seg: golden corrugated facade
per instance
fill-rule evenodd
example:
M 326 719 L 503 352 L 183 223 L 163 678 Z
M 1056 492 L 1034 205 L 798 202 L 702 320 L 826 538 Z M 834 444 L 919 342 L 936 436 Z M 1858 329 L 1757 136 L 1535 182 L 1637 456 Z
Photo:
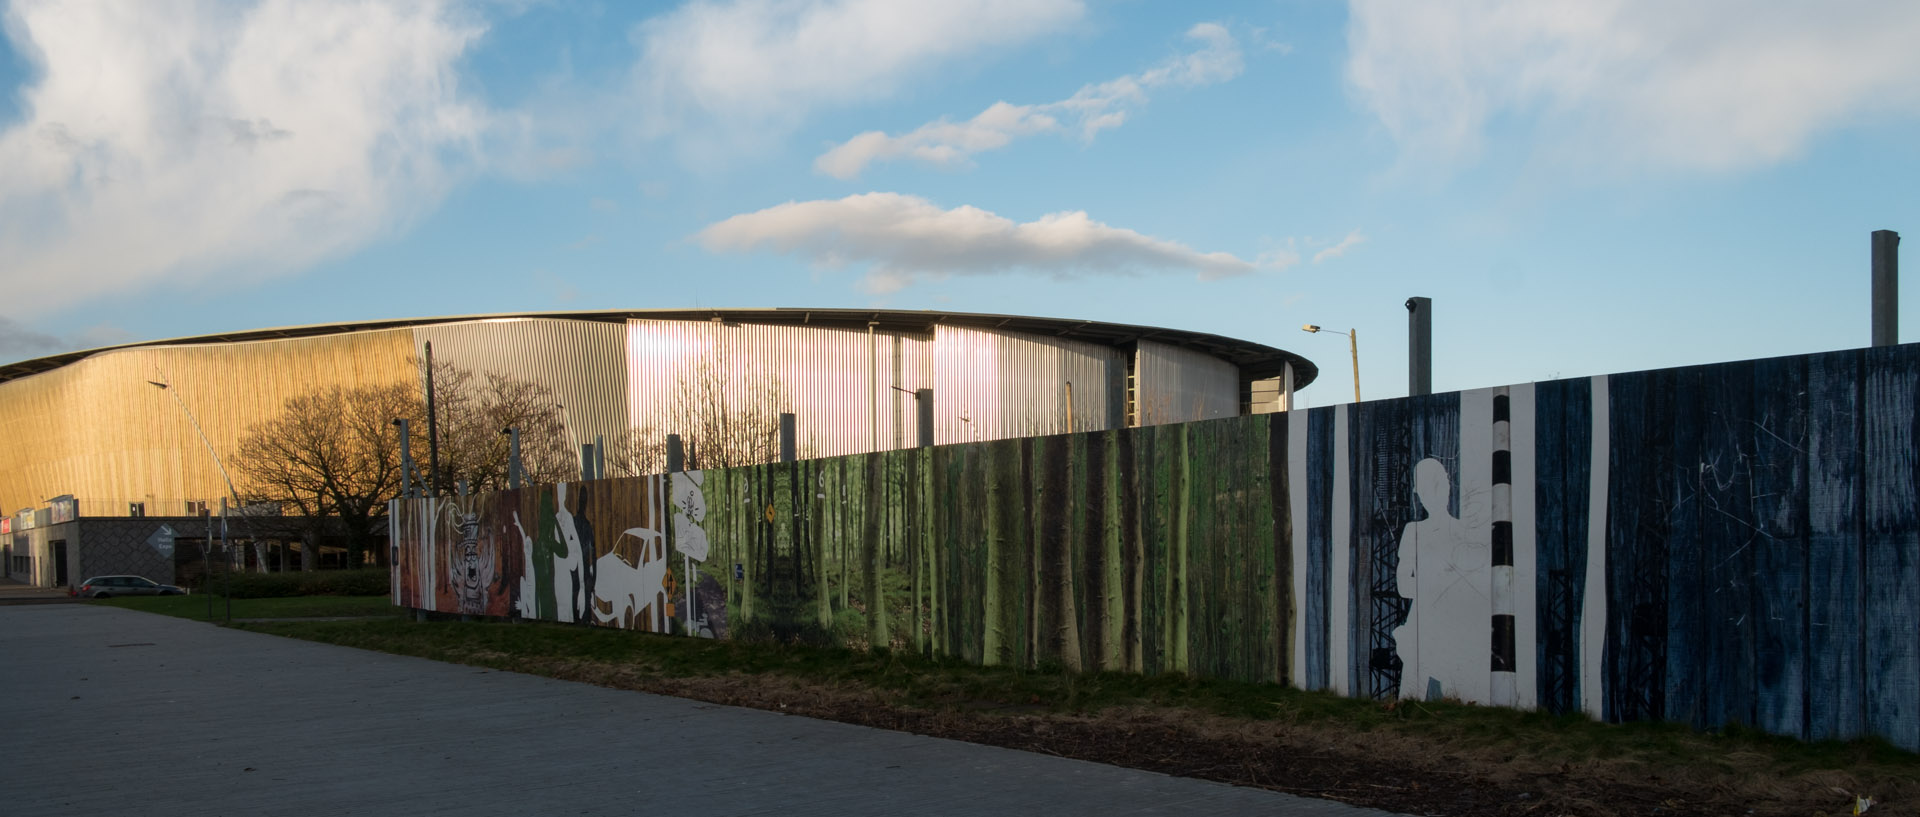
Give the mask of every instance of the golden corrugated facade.
M 139 347 L 104 351 L 59 368 L 0 384 L 0 504 L 10 511 L 37 505 L 54 495 L 71 494 L 89 503 L 152 502 L 215 499 L 227 493 L 221 473 L 179 403 L 152 382 L 168 383 L 225 462 L 232 459 L 249 424 L 276 414 L 287 398 L 315 388 L 399 380 L 417 376 L 408 363 L 413 332 L 404 329 L 253 342 Z M 185 512 L 150 504 L 149 513 Z
M 934 389 L 936 441 L 943 443 L 1188 420 L 1230 411 L 1246 398 L 1248 378 L 1282 375 L 1303 386 L 1315 373 L 1310 363 L 1282 350 L 1201 333 L 1084 321 L 940 313 L 776 309 L 601 312 L 431 318 L 264 330 L 127 346 L 0 365 L 0 510 L 11 512 L 71 493 L 85 515 L 123 515 L 137 501 L 152 515 L 187 514 L 186 500 L 218 502 L 228 487 L 188 417 L 196 418 L 220 460 L 231 463 L 249 425 L 274 416 L 288 397 L 331 386 L 423 381 L 420 355 L 431 341 L 437 358 L 469 370 L 507 375 L 547 386 L 565 406 L 569 431 L 583 443 L 636 428 L 665 435 L 673 401 L 703 366 L 776 383 L 782 410 L 799 414 L 800 448 L 815 456 L 904 447 L 914 444 L 914 389 Z

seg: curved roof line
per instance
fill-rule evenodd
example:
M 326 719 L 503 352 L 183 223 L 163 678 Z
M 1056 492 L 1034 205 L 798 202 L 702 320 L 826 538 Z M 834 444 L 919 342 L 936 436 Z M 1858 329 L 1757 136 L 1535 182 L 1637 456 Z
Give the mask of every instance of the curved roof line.
M 993 314 L 900 310 L 782 308 L 605 310 L 507 313 L 374 320 L 271 328 L 128 343 L 64 353 L 0 365 L 0 383 L 51 371 L 98 354 L 142 347 L 201 345 L 277 340 L 489 320 L 559 319 L 625 323 L 628 319 L 709 321 L 808 325 L 926 331 L 937 325 L 1010 330 L 1115 345 L 1144 340 L 1187 348 L 1234 363 L 1250 380 L 1278 376 L 1287 362 L 1293 364 L 1296 389 L 1314 382 L 1318 367 L 1301 355 L 1265 345 L 1208 333 L 1096 321 Z

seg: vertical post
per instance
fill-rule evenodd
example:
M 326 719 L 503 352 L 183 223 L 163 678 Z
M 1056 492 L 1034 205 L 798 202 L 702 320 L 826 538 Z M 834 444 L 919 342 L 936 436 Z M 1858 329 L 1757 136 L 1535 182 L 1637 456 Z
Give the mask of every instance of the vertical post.
M 1073 385 L 1071 381 L 1065 381 L 1066 433 L 1074 433 L 1074 416 Z
M 1357 330 L 1349 330 L 1350 348 L 1352 363 L 1355 403 L 1362 402 L 1359 374 L 1357 343 Z
M 408 420 L 404 418 L 397 418 L 392 422 L 399 428 L 401 465 L 403 487 L 401 492 L 403 497 L 412 498 L 416 496 L 415 487 L 415 479 L 416 469 L 410 455 L 410 425 Z
M 437 446 L 437 416 L 434 380 L 432 347 L 430 341 L 424 344 L 425 354 L 430 458 L 429 481 L 429 494 L 435 496 L 440 496 L 440 483 L 441 477 Z
M 210 555 L 213 541 L 213 529 L 211 516 L 207 516 L 206 535 L 202 545 L 203 557 L 203 573 L 202 590 L 207 598 L 207 622 L 212 623 L 214 614 L 213 597 L 213 580 Z
M 1897 269 L 1899 234 L 1891 230 L 1878 230 L 1871 234 L 1872 265 L 1871 346 L 1890 346 L 1898 344 L 1898 304 L 1897 299 L 1898 277 Z
M 594 479 L 594 465 L 596 457 L 593 443 L 581 444 L 581 472 L 583 481 Z
M 220 503 L 220 533 L 221 549 L 227 560 L 227 566 L 225 582 L 226 610 L 226 621 L 231 624 L 232 618 L 231 576 L 233 567 L 231 557 L 231 553 L 227 541 L 227 519 L 228 507 L 226 498 L 222 497 Z
M 933 390 L 928 387 L 915 391 L 917 418 L 917 447 L 932 447 L 934 443 L 934 429 Z
M 779 451 L 780 461 L 784 463 L 797 461 L 796 429 L 796 415 L 787 411 L 779 414 Z
M 1409 396 L 1429 395 L 1432 391 L 1431 378 L 1431 318 L 1432 300 L 1426 297 L 1413 297 L 1405 301 L 1409 314 Z
M 606 446 L 604 440 L 604 435 L 596 435 L 594 469 L 594 474 L 596 479 L 604 479 L 606 475 L 605 456 Z
M 519 431 L 517 427 L 510 427 L 503 430 L 510 438 L 509 465 L 509 488 L 518 490 L 521 486 L 523 479 L 523 469 Z
M 666 445 L 666 470 L 670 473 L 678 473 L 685 470 L 685 454 L 682 439 L 678 434 L 668 434 Z

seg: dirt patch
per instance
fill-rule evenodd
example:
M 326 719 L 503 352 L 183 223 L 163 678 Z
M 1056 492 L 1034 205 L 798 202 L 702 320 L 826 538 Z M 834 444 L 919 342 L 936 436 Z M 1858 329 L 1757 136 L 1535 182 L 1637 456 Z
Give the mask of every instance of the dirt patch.
M 959 701 L 933 708 L 900 704 L 887 693 L 866 687 L 829 685 L 777 674 L 666 678 L 635 667 L 550 659 L 518 668 L 564 679 L 1018 749 L 1338 801 L 1412 815 L 1611 817 L 1615 815 L 1797 817 L 1852 814 L 1853 793 L 1870 794 L 1879 800 L 1873 814 L 1920 814 L 1920 785 L 1911 779 L 1862 781 L 1832 770 L 1785 776 L 1767 772 L 1762 758 L 1746 770 L 1736 755 L 1711 768 L 1651 768 L 1633 761 L 1562 763 L 1531 757 L 1512 748 L 1463 747 L 1392 731 L 1357 732 L 1334 724 L 1308 725 L 1232 719 L 1173 707 L 1116 707 L 1091 715 L 1058 714 L 1034 707 Z

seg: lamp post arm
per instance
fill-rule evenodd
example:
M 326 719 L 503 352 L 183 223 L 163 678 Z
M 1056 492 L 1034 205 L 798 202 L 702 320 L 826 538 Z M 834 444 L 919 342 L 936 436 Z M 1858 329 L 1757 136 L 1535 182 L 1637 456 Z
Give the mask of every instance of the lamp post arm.
M 162 385 L 188 418 L 192 426 L 210 454 L 222 476 L 231 497 L 236 507 L 240 505 L 234 485 L 228 472 L 197 419 L 170 385 Z

